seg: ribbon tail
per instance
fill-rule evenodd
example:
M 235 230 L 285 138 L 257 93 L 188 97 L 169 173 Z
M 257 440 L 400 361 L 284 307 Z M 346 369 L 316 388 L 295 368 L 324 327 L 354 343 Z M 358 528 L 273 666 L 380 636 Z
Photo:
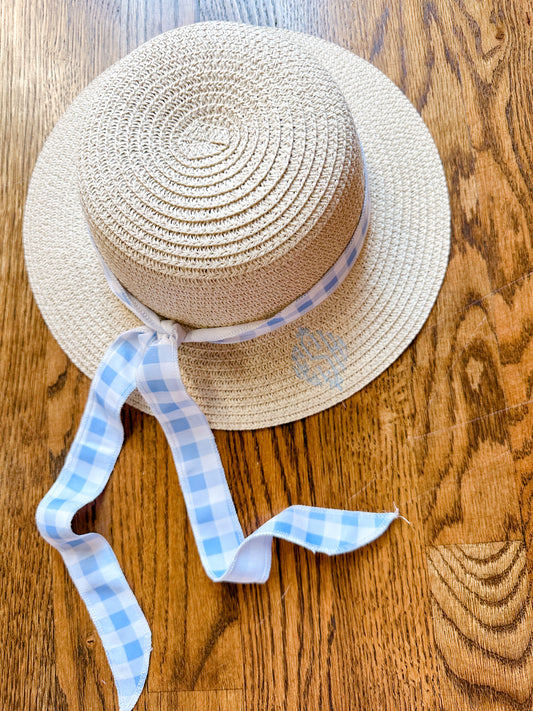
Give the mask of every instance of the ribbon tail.
M 147 622 L 121 570 L 114 553 L 104 537 L 96 533 L 77 535 L 72 530 L 72 519 L 76 512 L 99 495 L 105 487 L 122 446 L 123 434 L 120 412 L 123 404 L 135 387 L 135 374 L 150 336 L 146 329 L 135 329 L 119 336 L 105 354 L 91 385 L 88 399 L 80 425 L 62 470 L 54 484 L 39 504 L 36 514 L 36 522 L 41 535 L 60 552 L 71 577 L 83 600 L 101 638 L 115 681 L 121 711 L 132 711 L 146 680 L 151 648 L 151 633 Z
M 204 415 L 186 390 L 180 376 L 177 355 L 178 341 L 164 335 L 148 347 L 137 375 L 137 386 L 162 426 L 172 450 L 191 525 L 203 566 L 211 579 L 217 582 L 264 582 L 270 574 L 272 537 L 282 538 L 316 552 L 322 552 L 331 555 L 352 551 L 379 537 L 398 516 L 398 512 L 380 513 L 349 511 L 301 506 L 291 506 L 273 517 L 245 539 L 235 509 L 212 432 Z
M 162 336 L 148 347 L 137 373 L 137 388 L 162 426 L 172 452 L 191 525 L 201 560 L 207 575 L 214 581 L 219 580 L 231 563 L 235 552 L 243 541 L 244 537 L 227 483 L 214 437 L 204 415 L 186 390 L 180 376 L 177 355 L 178 341 L 172 337 Z
M 335 555 L 354 551 L 375 540 L 385 532 L 393 521 L 399 517 L 399 511 L 377 513 L 373 512 L 352 511 L 293 505 L 272 518 L 248 537 L 271 536 L 286 540 L 310 550 L 315 553 L 324 553 L 328 555 Z
M 219 580 L 227 582 L 241 582 L 246 570 L 242 568 L 243 559 L 253 557 L 260 540 L 262 545 L 271 548 L 273 538 L 283 539 L 317 553 L 324 553 L 328 555 L 336 555 L 354 551 L 372 542 L 382 535 L 399 515 L 399 511 L 377 513 L 331 509 L 297 505 L 293 505 L 273 517 L 245 539 L 235 554 L 234 563 Z M 270 569 L 270 563 L 261 576 L 256 582 L 266 582 Z

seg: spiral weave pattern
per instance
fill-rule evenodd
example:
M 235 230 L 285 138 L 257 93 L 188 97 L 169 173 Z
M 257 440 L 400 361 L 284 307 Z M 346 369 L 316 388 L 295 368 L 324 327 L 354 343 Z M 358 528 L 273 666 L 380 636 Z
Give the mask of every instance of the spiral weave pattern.
M 202 23 L 163 34 L 136 50 L 109 70 L 85 123 L 78 158 L 79 189 L 83 208 L 98 249 L 117 278 L 134 296 L 161 315 L 193 327 L 225 326 L 269 317 L 310 289 L 338 258 L 357 226 L 364 194 L 362 153 L 351 114 L 337 85 L 319 61 L 283 33 L 249 26 L 210 23 L 209 29 Z

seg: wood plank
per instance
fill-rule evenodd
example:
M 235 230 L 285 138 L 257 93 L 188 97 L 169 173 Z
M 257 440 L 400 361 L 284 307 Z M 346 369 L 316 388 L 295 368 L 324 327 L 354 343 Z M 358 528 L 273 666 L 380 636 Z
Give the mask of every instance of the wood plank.
M 483 3 L 469 0 L 450 4 L 468 123 L 476 158 L 476 182 L 478 189 L 480 227 L 484 235 L 487 252 L 487 262 L 492 288 L 497 289 L 520 278 L 532 269 L 533 255 L 530 233 L 533 217 L 531 191 L 533 183 L 531 130 L 532 126 L 532 82 L 529 59 L 533 50 L 533 40 L 530 29 L 533 13 L 527 4 L 493 0 Z
M 59 114 L 53 80 L 49 89 L 50 100 L 43 101 L 45 81 L 37 38 L 42 17 L 39 4 L 34 4 L 32 13 L 21 3 L 0 5 L 0 133 L 3 138 L 0 178 L 0 214 L 2 239 L 0 288 L 1 300 L 0 372 L 2 392 L 0 400 L 0 433 L 2 444 L 0 451 L 0 505 L 2 513 L 2 535 L 0 539 L 0 612 L 2 680 L 0 687 L 0 708 L 67 709 L 67 701 L 56 677 L 55 658 L 60 651 L 54 631 L 55 610 L 51 552 L 44 550 L 34 523 L 34 512 L 43 492 L 51 482 L 48 466 L 46 345 L 49 337 L 32 297 L 25 273 L 21 244 L 22 219 L 25 190 L 46 128 Z M 60 27 L 59 12 L 56 21 Z
M 229 689 L 231 690 L 220 690 L 162 693 L 160 696 L 160 711 L 175 711 L 177 708 L 180 711 L 240 711 L 243 709 L 242 702 L 242 692 L 238 690 Z
M 440 691 L 444 709 L 472 709 L 503 711 L 530 708 L 533 699 L 532 616 L 530 588 L 526 562 L 525 547 L 522 541 L 502 542 L 428 547 L 428 566 L 432 597 L 433 620 L 436 643 L 443 669 Z

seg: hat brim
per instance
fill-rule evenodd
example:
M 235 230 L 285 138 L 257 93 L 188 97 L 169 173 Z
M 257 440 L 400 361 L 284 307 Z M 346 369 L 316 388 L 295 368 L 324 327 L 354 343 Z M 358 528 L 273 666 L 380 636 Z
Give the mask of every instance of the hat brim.
M 450 243 L 450 213 L 446 183 L 441 161 L 428 129 L 402 92 L 378 69 L 345 49 L 321 39 L 286 30 L 266 30 L 285 33 L 315 56 L 335 78 L 351 110 L 366 159 L 372 210 L 370 226 L 363 249 L 352 271 L 339 288 L 322 304 L 293 323 L 261 337 L 240 344 L 183 344 L 178 355 L 184 384 L 205 414 L 211 426 L 217 429 L 252 429 L 290 422 L 318 412 L 346 399 L 382 373 L 410 344 L 423 325 L 437 297 L 446 270 Z M 76 168 L 77 143 L 88 107 L 98 91 L 99 77 L 77 97 L 53 129 L 38 158 L 29 187 L 24 218 L 24 248 L 29 279 L 43 317 L 62 349 L 85 374 L 92 378 L 106 349 L 120 333 L 140 323 L 111 293 L 89 236 L 78 195 Z M 147 411 L 138 392 L 129 399 L 133 405 Z

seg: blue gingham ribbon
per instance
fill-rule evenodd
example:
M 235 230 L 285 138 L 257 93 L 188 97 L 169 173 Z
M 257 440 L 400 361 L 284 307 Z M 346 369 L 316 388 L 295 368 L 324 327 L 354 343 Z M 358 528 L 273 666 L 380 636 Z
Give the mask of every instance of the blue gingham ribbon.
M 137 388 L 161 424 L 171 448 L 200 557 L 208 576 L 216 582 L 264 582 L 270 573 L 272 537 L 285 539 L 311 550 L 332 555 L 354 550 L 380 536 L 399 514 L 348 511 L 293 505 L 276 515 L 245 539 L 234 506 L 212 432 L 203 413 L 187 392 L 179 375 L 178 348 L 184 342 L 234 343 L 254 338 L 290 323 L 321 303 L 345 278 L 360 252 L 369 222 L 369 200 L 367 194 L 356 232 L 335 264 L 313 288 L 270 319 L 230 327 L 187 330 L 178 323 L 162 319 L 127 292 L 103 263 L 109 285 L 118 298 L 140 318 L 144 325 L 121 334 L 107 350 L 93 380 L 82 420 L 60 475 L 37 509 L 36 521 L 42 535 L 60 553 L 100 635 L 116 683 L 121 711 L 132 710 L 146 681 L 151 645 L 151 631 L 107 541 L 97 533 L 75 534 L 70 526 L 75 513 L 103 491 L 124 441 L 120 412 L 127 397 Z

